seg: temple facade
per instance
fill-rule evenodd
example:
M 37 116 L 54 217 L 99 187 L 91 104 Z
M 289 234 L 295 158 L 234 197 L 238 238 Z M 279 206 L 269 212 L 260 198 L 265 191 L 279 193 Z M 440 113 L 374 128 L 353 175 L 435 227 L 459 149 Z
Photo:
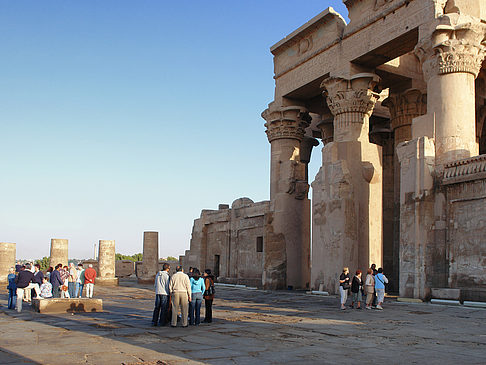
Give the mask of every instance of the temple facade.
M 233 209 L 204 213 L 195 225 L 191 246 L 184 259 L 195 266 L 214 265 L 215 255 L 220 255 L 220 276 L 243 279 L 245 275 L 260 281 L 259 286 L 270 289 L 292 288 L 296 289 L 317 288 L 322 284 L 325 290 L 336 294 L 339 285 L 337 279 L 343 267 L 365 270 L 373 263 L 383 268 L 390 281 L 388 290 L 397 292 L 402 297 L 428 299 L 436 293 L 468 300 L 486 300 L 486 126 L 486 72 L 484 68 L 486 25 L 486 0 L 343 0 L 349 11 L 349 24 L 333 8 L 328 8 L 273 46 L 275 90 L 274 99 L 262 113 L 271 150 L 270 202 L 262 203 L 260 214 L 254 226 L 263 237 L 263 253 L 252 258 L 261 273 L 241 271 L 248 261 L 231 258 L 247 249 L 232 243 Z M 310 185 L 308 174 L 310 156 L 321 159 L 321 168 Z M 221 246 L 205 244 L 217 236 Z M 312 184 L 312 201 L 308 196 Z

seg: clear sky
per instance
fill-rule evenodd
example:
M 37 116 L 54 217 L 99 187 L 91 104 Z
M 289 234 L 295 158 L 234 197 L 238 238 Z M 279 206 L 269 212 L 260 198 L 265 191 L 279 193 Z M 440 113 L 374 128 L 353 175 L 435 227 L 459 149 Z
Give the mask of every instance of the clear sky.
M 4 1 L 0 3 L 0 70 L 0 241 L 17 242 L 17 258 L 36 258 L 49 255 L 50 238 L 69 238 L 69 258 L 93 257 L 93 245 L 101 239 L 115 239 L 118 252 L 125 254 L 141 253 L 143 230 L 159 231 L 160 256 L 178 256 L 188 250 L 193 222 L 203 209 L 217 209 L 219 203 L 231 204 L 235 199 L 245 196 L 257 201 L 269 199 L 269 146 L 260 114 L 273 99 L 274 86 L 272 56 L 268 48 L 329 6 L 345 16 L 347 12 L 341 0 L 243 0 L 183 1 L 127 0 L 37 1 Z M 311 173 L 312 179 L 320 163 L 320 146 L 314 152 Z

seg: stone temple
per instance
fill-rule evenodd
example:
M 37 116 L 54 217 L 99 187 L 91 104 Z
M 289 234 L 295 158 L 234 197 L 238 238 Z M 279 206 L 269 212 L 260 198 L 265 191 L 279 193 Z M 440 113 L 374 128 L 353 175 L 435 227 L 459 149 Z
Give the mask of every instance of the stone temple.
M 262 115 L 271 149 L 270 201 L 258 203 L 236 201 L 231 209 L 223 207 L 216 211 L 204 211 L 194 226 L 190 249 L 183 258 L 184 265 L 215 269 L 221 280 L 239 283 L 249 279 L 265 288 L 322 288 L 334 294 L 338 289 L 337 277 L 344 267 L 365 270 L 373 263 L 383 267 L 391 283 L 388 290 L 398 292 L 401 297 L 428 299 L 436 293 L 468 300 L 486 300 L 486 126 L 486 71 L 484 66 L 486 29 L 486 0 L 343 0 L 349 11 L 349 25 L 333 8 L 328 8 L 273 46 L 275 90 L 274 98 Z M 308 166 L 313 148 L 318 146 L 321 153 L 322 165 L 312 184 L 312 200 L 309 196 Z

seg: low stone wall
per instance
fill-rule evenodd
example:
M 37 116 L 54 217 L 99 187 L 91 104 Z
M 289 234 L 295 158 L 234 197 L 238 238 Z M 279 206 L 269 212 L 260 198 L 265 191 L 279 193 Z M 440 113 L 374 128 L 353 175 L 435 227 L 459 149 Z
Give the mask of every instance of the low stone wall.
M 32 299 L 32 305 L 35 310 L 40 313 L 50 314 L 51 313 L 63 313 L 86 312 L 103 312 L 103 306 L 102 299 L 84 298 L 46 298 L 44 299 Z
M 130 260 L 117 260 L 115 263 L 115 276 L 119 278 L 122 277 L 128 277 L 134 274 L 135 272 L 135 262 L 134 262 Z

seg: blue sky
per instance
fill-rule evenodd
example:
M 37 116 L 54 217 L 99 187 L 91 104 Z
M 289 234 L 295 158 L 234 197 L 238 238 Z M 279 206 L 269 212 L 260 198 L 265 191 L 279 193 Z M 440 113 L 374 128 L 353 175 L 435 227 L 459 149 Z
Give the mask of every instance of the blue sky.
M 274 86 L 272 57 L 268 48 L 330 5 L 344 16 L 348 13 L 340 0 L 150 1 L 51 1 L 5 1 L 0 3 L 0 44 L 2 49 L 0 87 L 0 241 L 16 242 L 18 258 L 48 257 L 50 238 L 68 238 L 70 258 L 84 258 L 93 256 L 93 245 L 101 239 L 116 239 L 117 252 L 131 254 L 142 251 L 142 235 L 145 230 L 159 230 L 160 256 L 183 254 L 189 247 L 192 225 L 202 209 L 216 209 L 219 203 L 229 204 L 243 195 L 260 202 L 269 198 L 269 148 L 260 114 L 273 99 Z M 320 157 L 319 148 L 314 150 L 311 177 L 318 171 Z

